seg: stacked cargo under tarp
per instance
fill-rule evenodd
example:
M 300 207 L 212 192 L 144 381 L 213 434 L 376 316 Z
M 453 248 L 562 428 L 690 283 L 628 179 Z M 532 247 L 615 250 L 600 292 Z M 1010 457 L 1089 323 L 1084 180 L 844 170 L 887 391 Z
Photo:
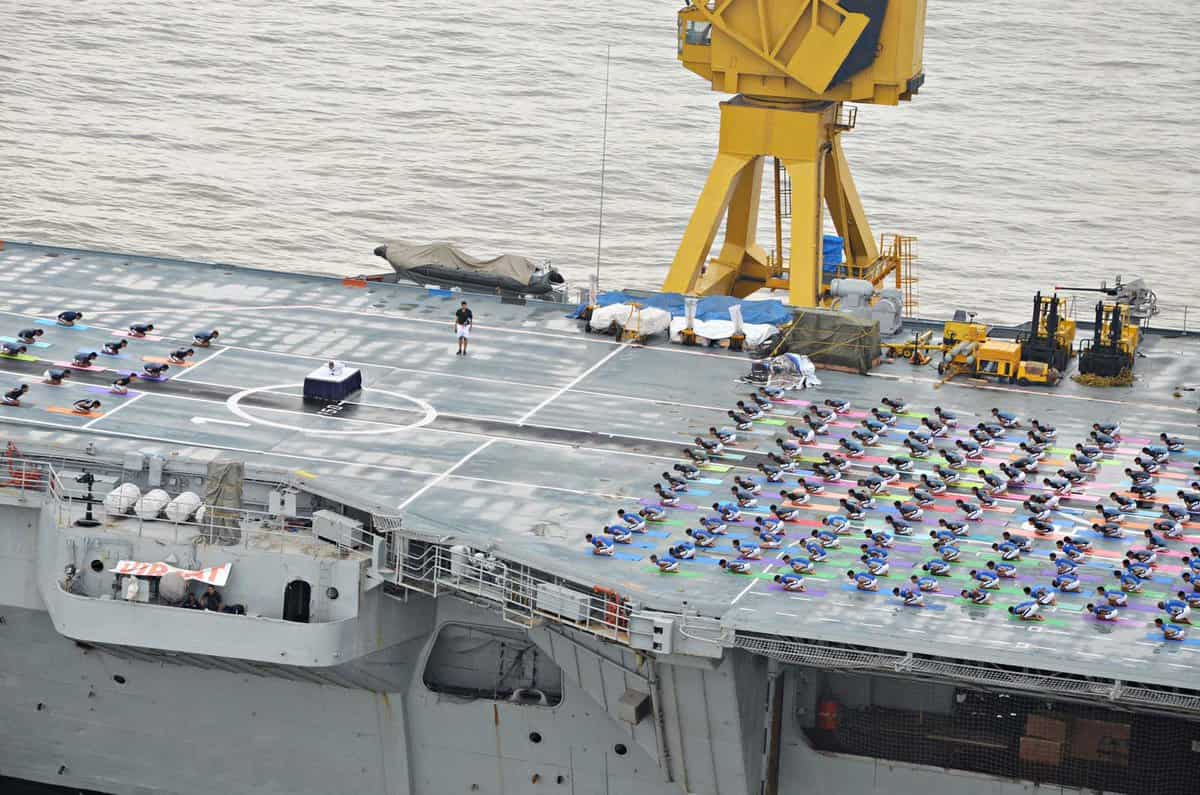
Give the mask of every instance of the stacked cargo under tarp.
M 794 320 L 777 352 L 788 352 L 807 356 L 820 367 L 843 369 L 865 374 L 880 362 L 882 354 L 878 321 L 864 320 L 833 311 L 821 309 L 796 309 L 794 313 Z

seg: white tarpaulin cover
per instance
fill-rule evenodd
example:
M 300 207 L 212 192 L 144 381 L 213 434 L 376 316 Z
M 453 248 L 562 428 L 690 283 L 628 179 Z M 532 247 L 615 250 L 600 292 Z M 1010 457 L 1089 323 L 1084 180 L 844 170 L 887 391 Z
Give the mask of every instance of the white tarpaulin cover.
M 630 304 L 614 304 L 596 308 L 588 325 L 594 331 L 605 331 L 615 322 L 621 329 L 630 328 L 636 329 L 644 337 L 669 330 L 672 319 L 670 313 L 666 310 L 648 307 L 637 308 Z
M 693 331 L 703 340 L 720 340 L 729 338 L 735 331 L 735 323 L 731 320 L 695 320 L 692 324 Z M 759 345 L 778 329 L 774 326 L 767 324 L 750 324 L 742 323 L 742 331 L 746 338 L 746 344 L 751 347 Z M 687 317 L 672 317 L 670 326 L 671 338 L 672 342 L 678 342 L 680 333 L 687 325 Z
M 538 268 L 532 260 L 518 255 L 502 255 L 489 259 L 480 259 L 467 254 L 450 243 L 415 244 L 402 241 L 389 241 L 386 245 L 385 259 L 397 270 L 407 270 L 429 266 L 468 273 L 493 275 L 510 278 L 522 284 L 528 284 Z
M 219 566 L 195 570 L 184 570 L 163 562 L 150 563 L 122 560 L 113 568 L 108 571 L 115 574 L 148 577 L 161 577 L 171 573 L 175 573 L 185 580 L 193 580 L 220 587 L 226 585 L 232 563 L 226 563 Z

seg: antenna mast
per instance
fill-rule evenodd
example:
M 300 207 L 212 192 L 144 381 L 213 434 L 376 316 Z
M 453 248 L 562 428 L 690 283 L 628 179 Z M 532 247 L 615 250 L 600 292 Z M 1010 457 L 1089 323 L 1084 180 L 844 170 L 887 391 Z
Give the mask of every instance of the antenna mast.
M 602 154 L 600 180 L 600 196 L 597 241 L 596 264 L 594 279 L 594 289 L 598 294 L 600 273 L 605 181 L 607 141 L 607 126 L 610 70 L 611 62 L 611 44 L 607 45 L 606 62 L 602 136 Z

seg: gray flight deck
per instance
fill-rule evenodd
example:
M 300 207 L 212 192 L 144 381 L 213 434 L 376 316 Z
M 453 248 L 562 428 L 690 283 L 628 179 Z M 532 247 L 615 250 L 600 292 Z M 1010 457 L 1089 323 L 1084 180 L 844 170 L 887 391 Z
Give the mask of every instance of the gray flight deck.
M 1200 381 L 1200 344 L 1191 336 L 1153 334 L 1143 343 L 1134 389 L 1088 389 L 1067 380 L 1056 390 L 955 382 L 938 388 L 933 368 L 887 363 L 867 377 L 822 371 L 823 387 L 793 394 L 681 495 L 684 505 L 612 558 L 593 557 L 584 537 L 650 497 L 658 474 L 676 464 L 687 441 L 712 425 L 728 425 L 724 412 L 751 389 L 737 380 L 749 367 L 746 355 L 659 344 L 639 347 L 584 333 L 559 304 L 516 305 L 471 295 L 476 324 L 469 357 L 454 356 L 453 313 L 460 296 L 403 285 L 343 283 L 340 279 L 9 243 L 0 252 L 6 286 L 0 298 L 0 337 L 69 308 L 85 312 L 84 329 L 49 326 L 29 359 L 0 358 L 0 387 L 28 381 L 27 406 L 0 409 L 5 442 L 168 451 L 188 446 L 229 450 L 243 459 L 296 469 L 304 476 L 333 480 L 403 514 L 405 527 L 449 536 L 579 583 L 613 588 L 647 608 L 677 611 L 684 605 L 739 631 L 1200 690 L 1200 628 L 1182 642 L 1165 642 L 1153 625 L 1158 599 L 1183 587 L 1179 557 L 1200 542 L 1200 519 L 1161 558 L 1155 577 L 1114 622 L 1099 623 L 1082 611 L 1099 582 L 1116 588 L 1111 570 L 1154 518 L 1150 511 L 1130 518 L 1124 541 L 1094 540 L 1096 550 L 1082 568 L 1083 593 L 1061 595 L 1042 623 L 1022 623 L 1005 610 L 1024 598 L 1020 586 L 1050 583 L 1053 540 L 1041 539 L 987 607 L 968 606 L 955 595 L 968 582 L 967 571 L 996 557 L 989 544 L 1006 528 L 1026 536 L 1020 498 L 1005 497 L 963 543 L 963 559 L 923 608 L 904 608 L 890 591 L 933 553 L 927 529 L 954 510 L 954 493 L 940 499 L 917 535 L 898 539 L 879 593 L 856 592 L 845 574 L 857 561 L 863 526 L 881 528 L 887 500 L 809 577 L 807 593 L 784 593 L 772 580 L 783 553 L 803 554 L 800 543 L 850 485 L 831 484 L 787 531 L 784 551 L 770 551 L 749 576 L 725 573 L 716 563 L 721 554 L 701 553 L 677 574 L 660 574 L 646 557 L 682 540 L 704 506 L 728 497 L 733 475 L 751 476 L 786 419 L 802 411 L 806 400 L 845 397 L 862 413 L 886 395 L 903 396 L 917 413 L 941 405 L 958 413 L 963 427 L 983 419 L 992 405 L 1055 425 L 1060 436 L 1042 471 L 1049 474 L 1096 419 L 1123 423 L 1123 445 L 1054 519 L 1061 532 L 1090 536 L 1096 501 L 1124 483 L 1122 468 L 1145 442 L 1164 431 L 1188 441 L 1156 484 L 1163 499 L 1188 486 L 1200 453 L 1195 394 L 1174 388 Z M 40 383 L 43 369 L 102 343 L 137 320 L 153 322 L 162 340 L 132 340 L 123 357 L 97 363 L 112 370 L 140 369 L 143 357 L 162 357 L 203 328 L 219 327 L 221 340 L 161 383 L 137 383 L 128 398 L 105 394 L 113 372 L 79 372 L 61 388 Z M 363 370 L 366 389 L 335 410 L 320 411 L 300 399 L 303 376 L 332 357 Z M 902 428 L 850 470 L 852 475 L 896 451 Z M 91 395 L 104 402 L 96 417 L 65 414 L 75 399 Z M 1014 457 L 1015 431 L 988 456 L 987 469 Z M 851 414 L 813 452 L 831 448 L 862 415 Z M 730 539 L 752 537 L 743 525 L 731 528 Z

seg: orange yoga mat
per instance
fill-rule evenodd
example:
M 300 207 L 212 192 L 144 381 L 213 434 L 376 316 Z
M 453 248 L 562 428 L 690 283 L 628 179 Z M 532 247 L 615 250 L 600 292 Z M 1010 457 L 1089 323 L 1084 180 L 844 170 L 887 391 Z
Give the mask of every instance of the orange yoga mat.
M 47 411 L 58 414 L 88 418 L 90 419 L 104 417 L 104 412 L 97 412 L 79 413 L 70 408 L 53 406 L 45 408 Z

